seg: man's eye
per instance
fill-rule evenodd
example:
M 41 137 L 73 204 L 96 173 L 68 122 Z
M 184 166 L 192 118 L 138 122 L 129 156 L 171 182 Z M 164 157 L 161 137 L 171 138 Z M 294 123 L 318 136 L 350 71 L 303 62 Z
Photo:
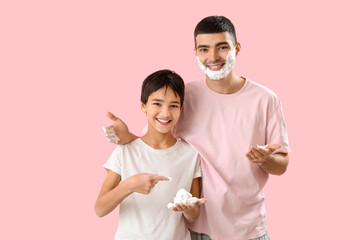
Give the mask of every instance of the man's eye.
M 219 49 L 221 50 L 228 49 L 228 47 L 226 46 L 221 46 Z
M 208 50 L 206 49 L 199 49 L 200 52 L 206 52 Z

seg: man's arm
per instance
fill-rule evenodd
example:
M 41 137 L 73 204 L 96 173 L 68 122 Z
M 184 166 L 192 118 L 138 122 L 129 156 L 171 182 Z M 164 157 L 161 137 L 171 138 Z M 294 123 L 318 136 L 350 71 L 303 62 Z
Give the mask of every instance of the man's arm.
M 247 158 L 251 161 L 258 164 L 263 170 L 270 174 L 277 175 L 281 175 L 286 172 L 289 161 L 289 157 L 287 153 L 273 153 L 275 150 L 281 147 L 279 144 L 275 144 L 266 148 L 256 147 L 252 146 L 246 155 Z
M 119 118 L 110 112 L 108 112 L 107 115 L 113 122 L 112 126 L 108 126 L 103 128 L 106 136 L 110 142 L 121 145 L 123 145 L 131 142 L 138 138 L 139 137 L 130 132 L 126 124 Z

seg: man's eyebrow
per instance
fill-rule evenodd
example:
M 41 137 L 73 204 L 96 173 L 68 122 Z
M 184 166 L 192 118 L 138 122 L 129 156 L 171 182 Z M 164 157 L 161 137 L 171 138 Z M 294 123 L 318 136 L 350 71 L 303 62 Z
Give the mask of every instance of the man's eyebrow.
M 230 44 L 226 41 L 222 42 L 220 42 L 216 44 L 216 47 L 222 45 L 227 44 L 225 45 L 229 45 Z
M 222 42 L 220 42 L 215 45 L 217 47 L 221 45 L 231 45 L 226 41 Z M 210 46 L 208 45 L 200 45 L 196 47 L 198 48 L 196 49 L 203 48 L 210 48 Z
M 197 46 L 198 50 L 200 48 L 209 48 L 211 46 L 207 45 L 199 45 Z
M 178 101 L 171 101 L 171 103 L 175 103 L 180 104 L 180 102 Z

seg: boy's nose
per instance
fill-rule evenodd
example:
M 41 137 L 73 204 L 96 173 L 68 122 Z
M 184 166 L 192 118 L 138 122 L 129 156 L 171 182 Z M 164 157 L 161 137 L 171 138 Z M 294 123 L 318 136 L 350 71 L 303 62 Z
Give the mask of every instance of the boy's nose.
M 170 116 L 170 112 L 168 107 L 163 107 L 161 113 L 162 113 L 162 117 L 166 117 Z

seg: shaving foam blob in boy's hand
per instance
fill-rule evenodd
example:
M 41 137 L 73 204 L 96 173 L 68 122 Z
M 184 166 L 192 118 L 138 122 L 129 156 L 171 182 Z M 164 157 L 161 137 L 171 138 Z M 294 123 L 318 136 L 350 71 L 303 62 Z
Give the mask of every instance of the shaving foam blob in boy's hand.
M 192 194 L 188 192 L 184 189 L 180 189 L 176 194 L 176 195 L 174 198 L 174 203 L 170 203 L 166 206 L 169 208 L 175 208 L 180 207 L 179 204 L 187 204 L 200 205 L 206 202 L 206 200 L 205 199 L 201 199 L 194 197 L 192 197 Z

